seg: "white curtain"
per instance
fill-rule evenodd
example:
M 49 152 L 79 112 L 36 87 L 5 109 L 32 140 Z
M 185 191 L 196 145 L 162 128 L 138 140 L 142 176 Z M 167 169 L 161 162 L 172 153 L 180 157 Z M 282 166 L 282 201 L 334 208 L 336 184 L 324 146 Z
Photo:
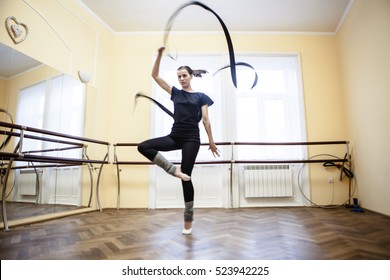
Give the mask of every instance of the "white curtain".
M 42 128 L 44 120 L 45 95 L 46 91 L 46 82 L 42 82 L 37 84 L 21 90 L 19 93 L 19 98 L 17 108 L 16 119 L 16 123 L 22 125 L 31 127 Z M 42 147 L 42 143 L 39 141 L 33 140 L 26 138 L 23 142 L 23 150 L 40 150 Z M 28 133 L 33 135 L 35 134 L 30 132 Z M 14 163 L 20 165 L 23 163 Z
M 238 56 L 236 61 L 244 61 L 250 64 L 255 68 L 259 78 L 257 86 L 251 90 L 247 89 L 253 82 L 253 72 L 247 68 L 237 68 L 238 78 L 242 85 L 238 87 L 234 95 L 235 101 L 235 121 L 236 125 L 235 138 L 237 142 L 297 142 L 306 141 L 305 126 L 305 117 L 303 103 L 303 94 L 300 81 L 301 81 L 299 59 L 298 55 L 268 56 L 255 55 L 251 56 Z M 241 159 L 275 160 L 280 159 L 303 159 L 306 155 L 306 146 L 263 146 L 259 147 L 251 146 L 239 146 L 237 149 L 237 156 Z
M 238 89 L 234 87 L 231 78 L 229 68 L 212 75 L 221 67 L 228 64 L 228 56 L 220 54 L 206 55 L 180 54 L 176 61 L 164 56 L 160 68 L 160 74 L 170 83 L 180 88 L 176 74 L 177 68 L 182 65 L 188 65 L 194 69 L 205 69 L 209 71 L 209 75 L 203 78 L 192 78 L 192 89 L 207 93 L 216 103 L 209 108 L 210 117 L 215 142 L 291 142 L 306 141 L 305 128 L 305 118 L 299 56 L 295 54 L 271 55 L 260 54 L 236 55 L 236 61 L 249 63 L 254 67 L 259 78 L 257 86 L 251 90 L 255 75 L 254 71 L 249 68 L 237 66 Z M 193 175 L 195 191 L 195 199 L 197 207 L 201 206 L 216 207 L 234 205 L 260 206 L 265 202 L 259 201 L 248 203 L 243 200 L 237 202 L 242 193 L 235 191 L 242 187 L 234 185 L 239 181 L 234 181 L 230 191 L 229 165 L 199 166 L 195 167 Z M 302 159 L 306 157 L 306 146 L 237 146 L 234 150 L 234 158 L 244 160 L 255 160 Z M 158 169 L 154 168 L 157 172 L 151 174 L 151 198 L 150 203 L 151 207 L 175 207 L 181 204 L 181 189 L 178 183 Z M 153 137 L 163 136 L 169 133 L 172 125 L 172 118 L 153 105 L 152 116 L 154 123 L 152 133 Z M 153 96 L 163 103 L 168 108 L 172 109 L 172 103 L 169 95 L 154 84 Z M 202 146 L 197 159 L 198 161 L 214 159 L 207 146 Z M 230 160 L 232 153 L 230 147 L 220 146 L 222 153 L 222 159 Z M 302 200 L 297 194 L 289 200 L 282 201 L 288 205 L 302 204 Z M 171 160 L 180 160 L 180 152 L 170 152 L 165 155 Z M 200 122 L 201 142 L 208 142 L 207 136 Z M 205 174 L 212 176 L 213 180 L 202 180 Z M 233 173 L 239 177 L 241 168 Z M 281 202 L 271 202 L 278 206 Z
M 222 102 L 223 96 L 221 80 L 221 76 L 213 76 L 213 74 L 223 62 L 221 55 L 184 55 L 179 56 L 176 60 L 167 57 L 163 57 L 160 68 L 160 72 L 163 78 L 171 84 L 180 89 L 181 87 L 177 77 L 177 70 L 180 66 L 187 65 L 194 69 L 203 69 L 209 72 L 201 78 L 194 77 L 191 83 L 193 90 L 206 93 L 215 103 L 209 109 L 209 116 L 211 120 L 214 139 L 216 141 L 222 141 L 224 138 L 223 119 L 221 115 L 223 111 L 223 104 Z M 169 134 L 173 123 L 173 119 L 157 107 L 153 107 L 154 121 L 154 128 L 152 132 L 153 137 L 164 136 Z M 173 112 L 173 104 L 168 93 L 164 91 L 154 84 L 153 96 L 165 106 Z M 197 160 L 207 160 L 213 158 L 212 154 L 203 146 L 198 155 Z M 178 160 L 181 156 L 180 152 L 174 151 L 165 153 L 168 158 L 172 160 Z M 208 137 L 200 121 L 200 134 L 202 143 L 208 143 Z
M 175 61 L 167 57 L 163 57 L 160 68 L 160 73 L 165 80 L 180 89 L 181 87 L 177 78 L 177 70 L 180 66 L 187 65 L 194 69 L 203 69 L 208 71 L 209 73 L 201 78 L 192 78 L 192 86 L 193 90 L 206 93 L 215 103 L 209 109 L 209 115 L 212 125 L 213 135 L 215 141 L 221 141 L 225 138 L 222 114 L 224 109 L 222 99 L 223 99 L 222 80 L 221 76 L 213 76 L 213 74 L 223 62 L 223 57 L 219 55 L 191 55 L 181 54 Z M 227 196 L 227 166 L 214 166 L 196 165 L 192 174 L 192 179 L 194 184 L 196 207 L 223 207 Z M 149 206 L 152 208 L 183 207 L 183 196 L 180 181 L 166 174 L 160 168 L 151 167 L 150 200 Z M 172 118 L 155 106 L 153 106 L 152 117 L 154 121 L 153 126 L 152 137 L 164 136 L 170 133 L 173 122 Z M 153 96 L 165 106 L 173 111 L 173 105 L 169 94 L 164 91 L 153 82 L 154 87 Z M 197 159 L 199 161 L 209 160 L 213 159 L 212 153 L 208 150 L 208 146 L 201 146 Z M 163 153 L 169 160 L 176 161 L 181 160 L 181 151 L 172 151 Z M 208 143 L 208 138 L 201 121 L 200 123 L 200 134 L 202 143 Z M 222 153 L 225 155 L 229 156 L 229 153 Z M 223 151 L 225 147 L 219 147 Z
M 59 75 L 27 88 L 20 90 L 16 118 L 16 123 L 21 125 L 77 136 L 82 136 L 84 127 L 85 97 L 85 85 L 69 76 L 65 75 Z M 68 168 L 45 168 L 42 177 L 40 203 L 58 203 L 76 205 L 81 204 L 81 167 L 70 167 Z M 32 140 L 26 138 L 23 142 L 23 151 L 29 151 L 47 149 L 52 149 L 64 147 L 64 145 L 53 142 Z M 37 155 L 44 155 L 56 157 L 81 158 L 82 152 L 80 149 L 55 152 L 35 153 Z M 16 192 L 14 195 L 15 200 L 21 199 Z M 16 181 L 19 182 L 18 177 L 20 174 L 16 172 Z M 56 139 L 58 138 L 46 135 L 39 135 Z M 77 142 L 77 141 L 69 139 L 64 140 Z M 30 131 L 25 133 L 32 134 Z M 17 163 L 23 165 L 26 163 Z
M 249 68 L 238 66 L 237 71 L 238 89 L 233 88 L 230 78 L 230 73 L 228 69 L 218 73 L 214 76 L 212 75 L 223 63 L 223 55 L 180 55 L 177 61 L 164 57 L 161 63 L 160 71 L 163 77 L 170 83 L 180 88 L 176 75 L 176 69 L 182 65 L 188 65 L 194 69 L 206 69 L 211 73 L 203 78 L 192 78 L 192 89 L 205 92 L 216 102 L 210 109 L 210 117 L 215 141 L 258 142 L 295 142 L 306 141 L 305 126 L 305 117 L 303 103 L 303 95 L 301 84 L 299 56 L 295 55 L 246 55 L 236 56 L 236 61 L 244 61 L 252 65 L 256 70 L 259 79 L 256 87 L 250 89 L 254 79 L 254 72 Z M 244 159 L 270 160 L 275 159 L 303 159 L 306 155 L 306 146 L 265 146 L 261 147 L 247 146 L 238 146 L 237 151 L 237 157 Z M 154 117 L 155 125 L 151 135 L 156 137 L 169 134 L 172 124 L 172 118 L 155 106 Z M 172 103 L 168 94 L 159 88 L 155 87 L 154 96 L 166 106 L 172 110 Z M 205 160 L 212 159 L 211 153 L 201 150 L 197 160 Z M 201 126 L 201 142 L 208 142 L 206 132 Z M 180 154 L 173 152 L 168 154 L 169 159 L 177 159 Z
M 75 136 L 83 136 L 84 120 L 84 111 L 85 89 L 85 85 L 69 76 L 62 75 L 48 80 L 48 93 L 46 99 L 46 104 L 44 128 L 45 129 Z M 57 156 L 62 157 L 81 157 L 81 150 L 69 150 L 58 152 Z M 65 145 L 58 145 L 60 144 L 45 142 L 45 148 L 58 147 L 62 147 Z

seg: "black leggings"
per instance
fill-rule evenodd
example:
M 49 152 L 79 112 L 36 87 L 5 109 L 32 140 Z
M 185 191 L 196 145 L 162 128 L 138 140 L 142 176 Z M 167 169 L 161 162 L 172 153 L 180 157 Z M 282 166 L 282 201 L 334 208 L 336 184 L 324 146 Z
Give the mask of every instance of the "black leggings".
M 138 145 L 138 151 L 147 158 L 152 161 L 159 151 L 169 151 L 182 149 L 181 171 L 187 175 L 191 176 L 194 165 L 200 146 L 199 142 L 186 141 L 181 139 L 173 138 L 170 135 L 162 137 L 156 138 L 144 141 Z M 183 193 L 184 198 L 185 202 L 189 202 L 194 200 L 194 190 L 193 186 L 192 181 L 182 181 Z

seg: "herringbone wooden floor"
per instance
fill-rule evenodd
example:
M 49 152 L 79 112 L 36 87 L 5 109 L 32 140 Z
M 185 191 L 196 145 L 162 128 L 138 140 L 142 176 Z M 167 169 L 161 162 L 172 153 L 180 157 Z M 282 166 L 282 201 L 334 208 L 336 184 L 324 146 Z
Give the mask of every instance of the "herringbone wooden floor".
M 0 259 L 5 260 L 54 259 L 58 260 L 79 259 L 94 260 L 98 259 L 109 260 L 137 259 L 152 260 L 196 259 L 205 260 L 244 259 L 299 260 L 390 259 L 390 217 L 371 212 L 355 213 L 346 208 L 328 209 L 304 207 L 296 208 L 265 208 L 227 209 L 196 209 L 193 233 L 190 237 L 181 235 L 182 223 L 182 209 L 157 210 L 137 209 L 106 209 L 102 212 L 92 212 L 20 227 L 13 228 L 8 232 L 0 232 Z
M 37 204 L 33 203 L 15 202 L 7 203 L 7 216 L 9 221 L 14 220 L 33 217 L 48 214 L 54 213 L 58 213 L 84 208 L 86 207 L 81 207 L 68 205 L 64 205 L 56 204 L 58 205 L 48 204 Z M 2 207 L 0 207 L 0 214 L 3 215 Z

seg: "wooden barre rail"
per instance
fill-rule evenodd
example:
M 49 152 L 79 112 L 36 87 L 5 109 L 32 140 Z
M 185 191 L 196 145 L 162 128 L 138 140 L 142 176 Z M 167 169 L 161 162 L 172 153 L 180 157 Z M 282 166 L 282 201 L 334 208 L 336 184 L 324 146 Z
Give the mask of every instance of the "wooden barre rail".
M 194 163 L 196 164 L 244 164 L 248 163 L 265 164 L 276 164 L 299 163 L 313 163 L 336 162 L 348 162 L 349 159 L 348 148 L 349 141 L 313 141 L 311 142 L 216 142 L 215 144 L 220 146 L 227 145 L 233 146 L 237 145 L 244 146 L 248 145 L 253 146 L 277 146 L 318 145 L 338 145 L 345 144 L 347 147 L 347 154 L 346 158 L 342 159 L 300 159 L 278 160 L 236 160 L 232 159 L 230 160 L 200 161 Z M 136 147 L 140 143 L 117 143 L 113 145 L 115 149 L 114 155 L 114 164 L 129 165 L 152 165 L 151 161 L 118 161 L 116 154 L 116 147 Z M 208 143 L 200 143 L 204 146 L 209 145 Z M 181 162 L 172 162 L 175 164 L 179 164 Z
M 54 136 L 71 139 L 78 140 L 85 142 L 87 142 L 105 145 L 110 145 L 110 143 L 103 141 L 88 138 L 77 136 L 68 135 L 68 134 L 59 133 L 47 130 L 39 129 L 21 125 L 9 123 L 1 121 L 0 122 L 0 126 L 16 129 L 29 131 L 31 132 L 35 132 L 44 134 Z
M 313 141 L 311 142 L 215 142 L 216 145 L 246 145 L 332 145 L 349 144 L 349 141 Z M 133 146 L 137 146 L 140 144 L 138 143 L 117 143 L 112 145 L 115 147 Z M 209 143 L 201 143 L 201 145 L 209 145 Z
M 299 158 L 295 160 L 227 160 L 205 161 L 201 161 L 195 162 L 196 165 L 211 164 L 246 164 L 250 163 L 259 164 L 276 164 L 299 163 L 316 163 L 339 162 L 348 162 L 348 159 L 304 159 L 300 160 Z M 113 164 L 126 165 L 155 165 L 151 162 L 141 161 L 114 161 Z M 180 162 L 172 161 L 173 164 L 180 164 Z
M 81 147 L 85 146 L 81 143 L 79 142 L 74 142 L 66 141 L 58 139 L 49 138 L 45 137 L 35 136 L 36 135 L 23 134 L 23 137 L 26 138 L 35 140 L 39 140 L 43 141 L 52 142 L 59 144 L 60 144 L 72 145 Z M 12 132 L 8 131 L 0 130 L 0 134 L 3 135 L 8 135 L 16 137 L 20 137 L 22 136 L 21 133 L 16 132 Z
M 12 159 L 16 161 L 40 162 L 53 163 L 63 163 L 80 164 L 89 163 L 104 164 L 108 164 L 109 162 L 108 161 L 96 160 L 83 159 L 69 158 L 58 157 L 48 156 L 32 155 L 24 153 L 14 153 L 0 152 L 0 159 L 5 160 L 10 160 Z

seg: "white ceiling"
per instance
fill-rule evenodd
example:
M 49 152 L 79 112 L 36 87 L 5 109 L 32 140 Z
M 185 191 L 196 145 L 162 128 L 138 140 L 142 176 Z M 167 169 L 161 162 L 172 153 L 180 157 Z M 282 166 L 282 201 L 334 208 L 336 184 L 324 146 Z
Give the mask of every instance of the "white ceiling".
M 220 16 L 230 31 L 283 32 L 316 32 L 335 33 L 349 8 L 353 0 L 204 0 L 200 2 L 208 6 Z M 164 31 L 169 18 L 180 6 L 193 1 L 183 0 L 78 0 L 78 2 L 93 14 L 112 31 L 117 33 L 130 32 Z M 221 28 L 216 18 L 209 12 L 198 6 L 192 5 L 182 10 L 175 20 L 172 31 L 220 31 Z

